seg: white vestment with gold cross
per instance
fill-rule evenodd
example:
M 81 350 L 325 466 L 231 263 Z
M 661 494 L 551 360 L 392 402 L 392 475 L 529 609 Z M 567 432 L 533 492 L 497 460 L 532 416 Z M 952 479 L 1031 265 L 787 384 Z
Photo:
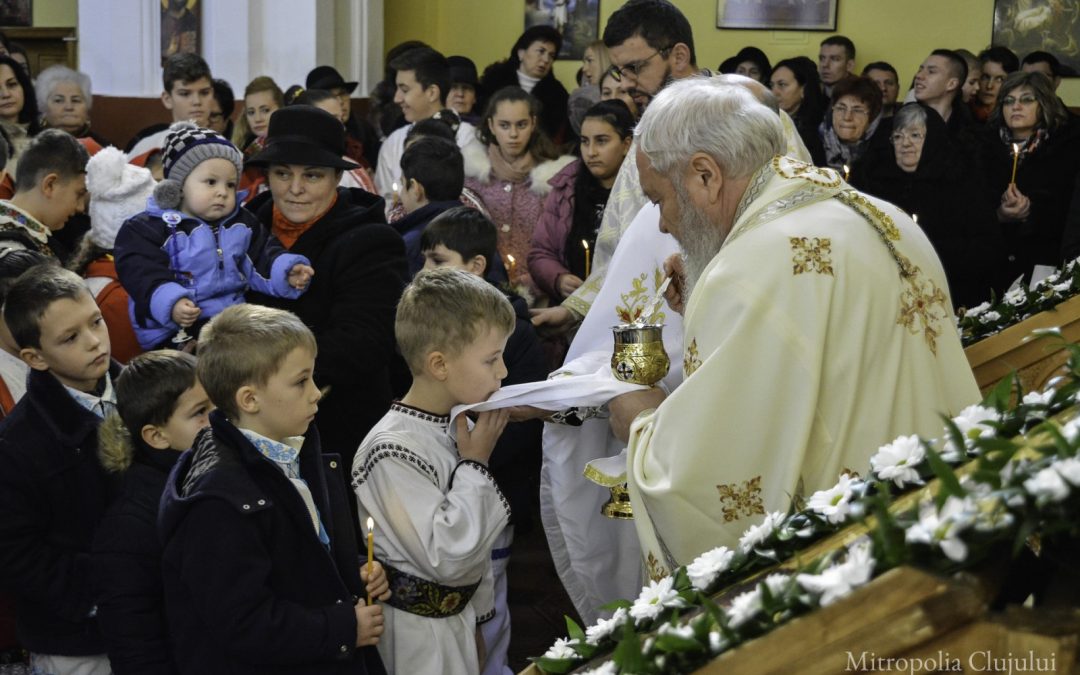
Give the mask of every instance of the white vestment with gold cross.
M 650 577 L 660 577 L 717 545 L 735 547 L 741 534 L 770 511 L 787 511 L 793 495 L 831 487 L 845 470 L 865 475 L 876 449 L 903 433 L 939 437 L 943 424 L 940 414 L 953 415 L 981 398 L 958 337 L 942 266 L 923 231 L 897 207 L 854 191 L 834 172 L 778 156 L 754 175 L 738 207 L 731 232 L 693 290 L 684 317 L 684 382 L 654 411 L 643 412 L 632 425 L 628 453 L 628 481 L 643 558 Z

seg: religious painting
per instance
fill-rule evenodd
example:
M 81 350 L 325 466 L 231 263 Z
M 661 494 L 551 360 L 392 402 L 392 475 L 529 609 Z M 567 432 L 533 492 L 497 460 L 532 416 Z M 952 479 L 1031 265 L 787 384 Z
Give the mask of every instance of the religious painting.
M 837 23 L 837 5 L 839 0 L 718 0 L 717 21 L 717 28 L 817 31 L 835 31 Z
M 0 0 L 0 26 L 13 26 L 28 27 L 32 25 L 32 0 Z
M 1075 73 L 1080 71 L 1080 0 L 995 0 L 992 44 L 1008 47 L 1021 58 L 1033 51 L 1046 51 L 1051 53 Z
M 201 28 L 199 0 L 161 0 L 161 60 L 163 65 L 170 56 L 180 53 L 200 54 L 200 38 Z
M 580 60 L 584 55 L 585 47 L 599 38 L 599 0 L 525 0 L 525 29 L 539 25 L 551 25 L 563 36 L 562 46 L 557 57 L 562 60 Z

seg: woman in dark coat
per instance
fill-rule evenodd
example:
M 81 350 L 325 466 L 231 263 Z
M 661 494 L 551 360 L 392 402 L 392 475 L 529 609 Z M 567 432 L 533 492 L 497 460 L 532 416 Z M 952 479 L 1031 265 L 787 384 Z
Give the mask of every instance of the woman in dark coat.
M 946 273 L 954 305 L 971 307 L 990 299 L 992 288 L 1000 293 L 999 277 L 1003 262 L 1000 227 L 988 202 L 972 158 L 951 138 L 940 115 L 930 107 L 910 102 L 894 115 L 891 145 L 871 148 L 853 170 L 852 181 L 859 189 L 893 203 L 915 217 L 937 251 Z
M 1080 128 L 1054 93 L 1052 82 L 1041 73 L 1016 72 L 1008 76 L 998 92 L 997 103 L 985 128 L 981 146 L 983 168 L 990 201 L 1003 227 L 1009 259 L 1008 270 L 1013 279 L 1020 275 L 1029 276 L 1035 264 L 1061 266 L 1063 234 L 1080 158 Z M 1015 183 L 1011 178 L 1015 157 L 1016 163 Z
M 825 151 L 818 129 L 823 119 L 827 105 L 827 101 L 822 92 L 817 65 L 806 56 L 779 61 L 771 71 L 768 84 L 779 105 L 792 119 L 800 136 L 811 155 L 813 163 L 818 166 L 825 166 Z
M 484 100 L 478 103 L 477 109 L 484 109 L 488 97 L 506 86 L 521 87 L 541 102 L 542 108 L 539 120 L 541 128 L 554 143 L 560 144 L 568 140 L 568 113 L 567 108 L 569 96 L 562 84 L 555 78 L 552 66 L 562 44 L 562 36 L 551 26 L 542 25 L 530 28 L 521 35 L 512 48 L 509 59 L 488 65 L 479 83 Z
M 266 147 L 247 164 L 266 168 L 270 190 L 254 200 L 249 206 L 290 251 L 307 256 L 316 272 L 306 293 L 294 301 L 253 295 L 251 301 L 286 309 L 298 315 L 316 336 L 318 349 L 314 377 L 320 387 L 330 388 L 320 403 L 316 419 L 325 452 L 341 453 L 346 466 L 351 466 L 352 457 L 370 428 L 385 414 L 394 396 L 391 377 L 398 361 L 394 331 L 395 309 L 408 277 L 403 238 L 385 222 L 383 199 L 359 189 L 337 187 L 341 171 L 351 167 L 343 160 L 344 126 L 331 114 L 310 106 L 290 106 L 277 111 L 271 119 Z

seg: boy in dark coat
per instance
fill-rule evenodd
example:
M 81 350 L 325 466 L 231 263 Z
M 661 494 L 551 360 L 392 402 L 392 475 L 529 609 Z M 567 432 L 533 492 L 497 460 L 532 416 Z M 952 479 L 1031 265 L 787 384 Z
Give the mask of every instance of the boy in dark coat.
M 89 553 L 93 534 L 107 506 L 110 492 L 107 477 L 97 458 L 97 429 L 105 412 L 115 406 L 112 380 L 120 371 L 111 367 L 108 331 L 92 295 L 75 273 L 47 264 L 28 269 L 9 289 L 4 306 L 4 319 L 30 369 L 26 394 L 0 425 L 0 586 L 16 595 L 18 637 L 31 654 L 31 667 L 41 672 L 75 672 L 108 675 L 110 669 L 98 627 L 89 577 Z
M 382 633 L 382 607 L 363 598 L 388 599 L 388 585 L 381 566 L 360 563 L 338 456 L 321 454 L 314 418 L 321 394 L 313 379 L 316 348 L 313 333 L 293 314 L 270 308 L 244 304 L 226 309 L 208 323 L 201 336 L 197 377 L 218 409 L 210 414 L 210 427 L 200 432 L 191 451 L 181 456 L 166 485 L 159 518 L 166 609 L 179 672 L 200 675 L 258 673 L 383 673 L 382 664 L 374 647 Z
M 133 357 L 116 382 L 118 414 L 109 414 L 101 428 L 99 458 L 107 471 L 123 475 L 124 489 L 103 517 L 94 539 L 91 573 L 98 609 L 98 619 L 114 675 L 172 675 L 177 672 L 166 620 L 161 572 L 161 547 L 157 533 L 157 515 L 168 475 L 183 451 L 191 447 L 197 432 L 208 425 L 208 415 L 212 406 L 202 386 L 195 380 L 196 357 L 173 350 L 158 350 Z

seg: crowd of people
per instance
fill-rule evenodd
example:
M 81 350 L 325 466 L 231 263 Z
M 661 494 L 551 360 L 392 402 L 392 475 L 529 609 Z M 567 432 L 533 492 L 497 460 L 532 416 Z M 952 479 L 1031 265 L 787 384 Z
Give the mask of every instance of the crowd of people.
M 353 110 L 355 89 L 333 66 L 314 64 L 303 85 L 283 86 L 265 74 L 246 84 L 239 107 L 232 88 L 197 54 L 175 54 L 163 64 L 162 101 L 173 122 L 145 128 L 120 148 L 91 130 L 92 91 L 89 75 L 55 64 L 32 77 L 16 47 L 0 36 L 0 586 L 0 669 L 47 674 L 305 672 L 508 673 L 507 567 L 516 528 L 528 527 L 539 502 L 544 412 L 504 410 L 450 419 L 452 407 L 483 402 L 502 385 L 544 380 L 592 333 L 580 324 L 630 255 L 660 255 L 671 243 L 640 244 L 670 232 L 686 254 L 663 261 L 672 311 L 680 316 L 724 240 L 689 238 L 686 203 L 726 204 L 717 212 L 728 229 L 756 208 L 738 201 L 758 169 L 775 154 L 798 168 L 768 189 L 813 174 L 828 190 L 806 200 L 859 210 L 850 186 L 910 216 L 933 247 L 891 246 L 904 280 L 945 271 L 930 302 L 970 307 L 1080 255 L 1080 125 L 1054 91 L 1068 70 L 1046 51 L 1017 56 L 1007 48 L 935 49 L 922 61 L 905 96 L 897 69 L 879 60 L 857 70 L 855 44 L 839 34 L 823 40 L 818 55 L 771 61 L 760 48 L 746 47 L 711 71 L 698 65 L 689 23 L 667 0 L 630 0 L 586 49 L 575 90 L 568 92 L 551 71 L 563 37 L 553 26 L 530 27 L 515 40 L 507 58 L 480 70 L 467 55 L 447 55 L 415 40 L 394 47 L 364 115 Z M 699 157 L 672 128 L 695 129 L 694 110 L 737 111 L 756 136 L 743 156 Z M 638 454 L 649 450 L 639 428 L 687 429 L 660 391 L 611 402 L 611 433 Z M 918 423 L 966 398 L 968 382 L 937 362 L 959 343 L 945 335 L 911 371 L 923 378 L 925 409 L 890 419 Z M 631 492 L 656 514 L 638 529 L 649 573 L 692 557 L 700 542 L 651 531 L 667 516 L 640 484 Z M 733 314 L 687 314 L 687 337 L 698 327 L 682 375 L 690 378 Z M 709 382 L 730 381 L 755 358 L 730 356 L 731 373 L 706 356 L 705 372 L 671 398 L 710 397 Z M 834 258 L 852 264 L 879 241 L 867 235 L 834 236 Z M 701 186 L 670 181 L 675 166 L 700 178 Z M 765 248 L 751 249 L 742 266 L 768 265 Z M 821 482 L 836 463 L 823 462 L 805 479 Z M 866 398 L 849 371 L 838 388 Z M 583 617 L 599 607 L 573 597 Z M 820 249 L 809 266 L 827 276 Z M 858 213 L 867 222 L 886 217 L 872 208 Z M 716 277 L 695 298 L 730 282 Z

